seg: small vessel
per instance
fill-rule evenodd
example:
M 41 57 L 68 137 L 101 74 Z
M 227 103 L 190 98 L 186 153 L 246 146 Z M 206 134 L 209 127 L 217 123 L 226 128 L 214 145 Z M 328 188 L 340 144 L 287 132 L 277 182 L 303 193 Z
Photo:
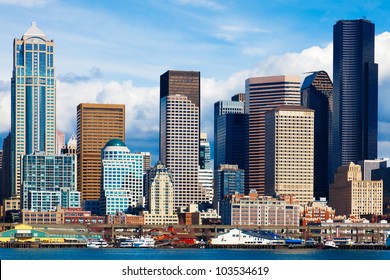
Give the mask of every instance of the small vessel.
M 327 239 L 324 244 L 323 249 L 337 249 L 338 247 L 334 241 L 333 239 Z
M 144 238 L 143 236 L 139 238 L 126 238 L 118 239 L 118 247 L 123 248 L 146 248 L 155 247 L 155 240 L 149 236 L 145 236 Z
M 142 236 L 139 238 L 135 238 L 133 241 L 133 246 L 131 247 L 138 248 L 149 248 L 154 247 L 155 243 L 155 240 L 149 236 L 144 237 Z
M 105 248 L 109 246 L 107 242 L 103 239 L 100 239 L 96 240 L 88 240 L 87 244 L 87 248 Z

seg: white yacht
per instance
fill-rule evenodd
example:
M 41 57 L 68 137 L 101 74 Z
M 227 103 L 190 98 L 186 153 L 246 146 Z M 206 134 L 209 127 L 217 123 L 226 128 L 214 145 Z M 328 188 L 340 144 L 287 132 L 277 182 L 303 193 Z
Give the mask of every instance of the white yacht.
M 103 239 L 99 239 L 95 240 L 88 240 L 87 244 L 87 248 L 105 248 L 109 246 L 107 242 Z

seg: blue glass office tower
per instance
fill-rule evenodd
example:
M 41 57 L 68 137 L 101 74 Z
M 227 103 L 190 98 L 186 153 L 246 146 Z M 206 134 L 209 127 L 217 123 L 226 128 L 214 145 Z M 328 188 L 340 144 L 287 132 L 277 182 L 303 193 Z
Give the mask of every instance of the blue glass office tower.
M 37 151 L 46 152 L 46 154 L 55 154 L 56 108 L 55 72 L 53 59 L 54 53 L 54 42 L 47 39 L 45 34 L 37 28 L 34 21 L 31 26 L 24 34 L 21 39 L 14 39 L 14 50 L 13 73 L 11 80 L 11 124 L 12 146 L 12 195 L 20 196 L 20 169 L 21 157 L 26 154 L 31 154 Z
M 357 20 L 340 20 L 334 26 L 334 34 L 333 73 L 334 77 L 333 114 L 333 164 L 332 168 L 334 172 L 338 166 L 345 165 L 349 163 L 367 159 L 375 159 L 377 156 L 378 88 L 378 66 L 374 61 L 374 55 L 375 25 L 368 20 L 362 19 Z
M 244 147 L 244 101 L 233 101 L 227 100 L 225 101 L 219 101 L 214 104 L 214 173 L 218 170 L 221 164 L 237 164 L 240 169 L 244 169 L 245 160 Z
M 325 71 L 319 71 L 313 73 L 305 78 L 301 88 L 301 105 L 314 110 L 314 195 L 318 200 L 321 196 L 328 198 L 329 194 L 329 182 L 332 177 L 330 170 L 331 160 L 331 131 L 332 125 L 331 121 L 333 101 L 333 85 L 328 75 Z

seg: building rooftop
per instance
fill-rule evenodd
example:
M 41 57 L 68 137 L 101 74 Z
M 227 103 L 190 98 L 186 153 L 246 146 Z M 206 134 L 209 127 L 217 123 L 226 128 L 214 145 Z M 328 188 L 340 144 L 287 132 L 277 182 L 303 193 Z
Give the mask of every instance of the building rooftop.
M 123 146 L 121 147 L 126 147 L 126 146 L 123 142 L 122 140 L 118 139 L 113 139 L 109 140 L 106 144 L 105 147 L 114 146 L 119 146 L 117 147 Z
M 24 36 L 31 37 L 31 36 L 46 37 L 46 35 L 36 26 L 36 22 L 32 22 L 31 26 L 24 34 Z

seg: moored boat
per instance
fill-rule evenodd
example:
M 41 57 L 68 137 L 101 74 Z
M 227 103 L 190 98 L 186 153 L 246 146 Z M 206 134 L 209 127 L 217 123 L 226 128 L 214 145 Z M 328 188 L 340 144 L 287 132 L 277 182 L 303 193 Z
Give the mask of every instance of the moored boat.
M 334 241 L 333 239 L 327 239 L 324 244 L 323 249 L 337 249 L 338 247 Z
M 87 248 L 104 248 L 109 247 L 108 243 L 103 239 L 100 239 L 96 240 L 88 240 L 87 244 Z

